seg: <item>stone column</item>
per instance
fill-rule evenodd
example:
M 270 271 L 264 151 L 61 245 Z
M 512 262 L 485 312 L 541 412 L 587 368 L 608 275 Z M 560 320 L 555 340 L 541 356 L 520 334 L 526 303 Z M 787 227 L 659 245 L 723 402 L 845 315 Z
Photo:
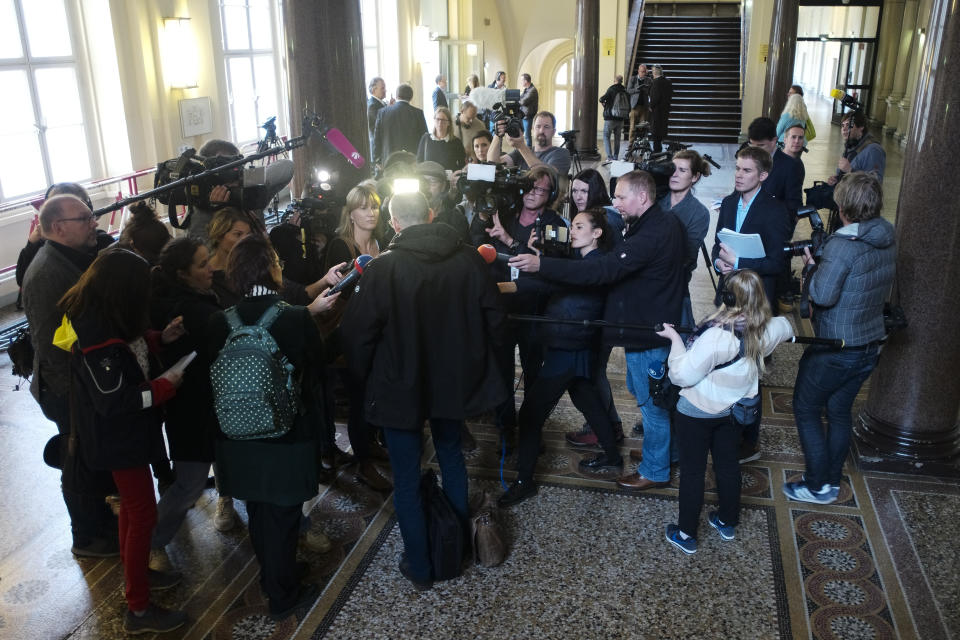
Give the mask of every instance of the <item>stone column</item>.
M 769 48 L 762 113 L 777 122 L 785 104 L 787 91 L 793 82 L 794 65 L 796 50 L 796 36 L 798 25 L 798 0 L 775 0 L 769 40 Z
M 573 127 L 581 132 L 577 135 L 578 151 L 583 159 L 599 159 L 599 152 L 597 148 L 597 126 L 599 89 L 598 82 L 599 50 L 599 0 L 576 0 L 576 28 L 574 62 Z
M 355 0 L 286 0 L 282 4 L 286 36 L 291 130 L 295 135 L 301 132 L 304 106 L 322 115 L 327 126 L 337 127 L 363 156 L 368 146 L 366 115 L 366 93 L 359 2 Z M 340 171 L 339 183 L 351 186 L 370 174 L 369 163 L 358 171 L 327 144 L 316 140 L 292 153 L 296 164 L 293 193 L 298 195 L 318 164 Z
M 956 328 L 960 311 L 960 297 L 952 283 L 960 282 L 960 219 L 955 210 L 960 197 L 955 142 L 960 134 L 960 118 L 953 112 L 960 99 L 960 15 L 953 0 L 932 0 L 932 9 L 908 134 L 917 143 L 907 147 L 897 214 L 897 285 L 893 300 L 899 299 L 909 321 L 909 327 L 893 335 L 881 354 L 879 365 L 872 377 L 868 399 L 855 424 L 861 464 L 874 465 L 876 455 L 909 460 L 935 460 L 960 454 L 960 376 L 956 375 L 960 357 L 960 331 Z
M 898 105 L 899 111 L 899 123 L 893 137 L 899 142 L 901 147 L 905 146 L 909 140 L 907 133 L 910 125 L 911 109 L 917 85 L 917 78 L 921 65 L 921 60 L 926 40 L 915 34 L 913 40 L 910 58 L 911 62 L 908 73 L 908 79 L 906 92 Z M 919 31 L 919 26 L 926 23 L 930 17 L 918 14 L 917 25 L 915 31 Z
M 874 123 L 882 125 L 885 119 L 886 109 L 886 100 L 892 90 L 897 51 L 899 46 L 900 27 L 903 16 L 904 0 L 887 0 L 883 5 L 881 18 L 882 26 L 879 42 L 879 48 L 875 73 L 875 83 L 870 110 L 870 118 Z
M 900 37 L 894 80 L 893 90 L 886 100 L 887 105 L 884 132 L 888 134 L 893 134 L 899 124 L 899 102 L 904 98 L 909 73 L 910 57 L 916 26 L 917 15 L 919 4 L 917 0 L 906 0 L 901 26 Z

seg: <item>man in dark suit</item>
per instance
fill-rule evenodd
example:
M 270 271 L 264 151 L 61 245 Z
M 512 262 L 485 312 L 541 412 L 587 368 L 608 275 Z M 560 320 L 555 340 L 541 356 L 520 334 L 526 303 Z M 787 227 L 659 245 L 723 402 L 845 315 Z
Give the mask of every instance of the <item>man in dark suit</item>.
M 753 120 L 748 129 L 748 138 L 750 146 L 764 149 L 772 158 L 772 167 L 767 179 L 763 181 L 762 188 L 782 202 L 790 214 L 791 219 L 795 218 L 797 210 L 802 206 L 802 185 L 805 172 L 801 163 L 778 148 L 777 141 L 776 124 L 769 118 L 761 117 Z
M 767 296 L 772 308 L 776 311 L 775 285 L 777 277 L 783 267 L 784 258 L 783 245 L 789 238 L 789 220 L 784 204 L 760 187 L 770 174 L 772 162 L 770 156 L 765 150 L 755 147 L 745 147 L 737 153 L 735 181 L 735 192 L 722 201 L 716 228 L 718 233 L 712 250 L 713 265 L 721 276 L 735 269 L 752 269 L 761 276 Z M 720 241 L 719 232 L 722 228 L 745 234 L 759 234 L 766 254 L 759 258 L 739 258 L 733 249 Z
M 660 65 L 653 65 L 653 80 L 651 84 L 649 95 L 650 122 L 653 145 L 653 151 L 659 153 L 662 149 L 662 141 L 668 136 L 668 124 L 672 98 L 672 83 L 664 76 Z
M 373 147 L 375 127 L 378 114 L 381 109 L 388 105 L 385 99 L 386 95 L 386 90 L 385 81 L 380 77 L 375 77 L 370 82 L 368 86 L 369 95 L 367 105 L 367 114 L 369 145 L 371 156 L 373 156 Z
M 447 84 L 446 79 L 442 74 L 436 76 L 436 87 L 432 95 L 432 98 L 434 113 L 438 107 L 448 107 L 448 104 L 446 96 L 446 88 Z
M 413 96 L 413 88 L 408 84 L 400 84 L 397 88 L 395 104 L 385 107 L 378 113 L 374 130 L 373 162 L 381 167 L 393 152 L 403 150 L 416 153 L 420 139 L 427 131 L 425 117 L 422 109 L 414 107 L 409 102 Z

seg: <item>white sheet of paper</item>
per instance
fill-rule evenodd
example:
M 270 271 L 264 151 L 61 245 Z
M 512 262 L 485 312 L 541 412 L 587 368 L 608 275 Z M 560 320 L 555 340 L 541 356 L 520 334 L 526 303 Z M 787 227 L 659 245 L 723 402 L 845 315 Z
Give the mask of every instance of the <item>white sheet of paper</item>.
M 739 233 L 723 227 L 717 234 L 720 241 L 730 247 L 738 258 L 752 259 L 765 257 L 765 252 L 762 241 L 759 234 L 745 234 Z
M 184 356 L 171 366 L 169 370 L 174 372 L 183 373 L 185 369 L 193 360 L 197 355 L 197 351 L 193 351 L 188 354 Z

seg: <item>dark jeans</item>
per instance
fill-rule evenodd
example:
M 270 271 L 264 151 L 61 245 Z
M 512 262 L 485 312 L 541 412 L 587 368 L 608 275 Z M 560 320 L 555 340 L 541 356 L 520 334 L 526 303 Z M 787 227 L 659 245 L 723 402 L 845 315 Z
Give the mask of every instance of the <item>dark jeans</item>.
M 289 506 L 253 501 L 246 501 L 250 539 L 260 566 L 260 584 L 269 600 L 269 605 L 271 613 L 278 613 L 290 608 L 296 603 L 300 586 L 296 566 L 296 553 L 302 512 L 300 504 Z
M 499 349 L 497 356 L 503 378 L 508 387 L 508 398 L 496 408 L 495 415 L 498 428 L 511 428 L 516 426 L 517 418 L 514 394 L 515 363 L 514 348 L 518 348 L 523 375 L 525 391 L 533 386 L 542 366 L 544 352 L 537 328 L 531 323 L 513 323 L 508 325 L 505 331 L 503 344 Z
M 605 346 L 601 348 L 594 370 L 592 381 L 598 392 L 602 403 L 606 410 L 610 421 L 614 426 L 618 425 L 622 425 L 622 421 L 617 411 L 615 403 L 612 396 L 612 390 L 607 375 L 607 368 L 612 349 L 613 348 Z
M 40 407 L 45 416 L 56 424 L 61 437 L 61 482 L 63 499 L 70 518 L 74 546 L 86 547 L 98 539 L 115 539 L 117 535 L 117 519 L 104 501 L 105 496 L 118 492 L 110 471 L 90 469 L 84 462 L 78 442 L 73 456 L 67 451 L 70 428 L 69 400 L 54 393 L 41 384 L 40 397 Z
M 804 352 L 799 364 L 793 399 L 795 420 L 806 463 L 805 481 L 812 492 L 820 490 L 824 484 L 839 485 L 842 475 L 842 468 L 849 449 L 852 426 L 852 405 L 857 393 L 876 365 L 879 351 L 878 346 L 837 350 L 812 344 Z M 825 431 L 820 417 L 825 408 L 827 416 L 827 425 Z
M 525 482 L 532 480 L 539 451 L 542 429 L 544 423 L 565 391 L 569 391 L 571 399 L 576 407 L 584 416 L 594 431 L 606 455 L 611 458 L 619 457 L 620 453 L 614 438 L 612 425 L 600 393 L 591 380 L 575 376 L 572 369 L 559 375 L 539 376 L 534 384 L 527 389 L 519 414 L 518 479 Z
M 384 427 L 384 434 L 393 469 L 394 489 L 394 505 L 411 574 L 417 580 L 426 582 L 431 578 L 432 570 L 428 552 L 428 539 L 426 518 L 419 489 L 421 475 L 422 435 L 421 430 L 407 430 Z M 440 468 L 443 489 L 453 508 L 466 526 L 468 511 L 468 484 L 466 467 L 461 448 L 461 430 L 463 422 L 459 420 L 430 418 L 430 429 Z
M 707 456 L 708 450 L 711 455 L 719 500 L 718 516 L 725 525 L 735 526 L 739 520 L 740 488 L 740 475 L 738 457 L 738 449 L 740 441 L 740 426 L 729 416 L 714 418 L 694 418 L 675 411 L 674 421 L 679 447 L 681 469 L 679 491 L 679 529 L 688 535 L 696 537 L 703 501 Z

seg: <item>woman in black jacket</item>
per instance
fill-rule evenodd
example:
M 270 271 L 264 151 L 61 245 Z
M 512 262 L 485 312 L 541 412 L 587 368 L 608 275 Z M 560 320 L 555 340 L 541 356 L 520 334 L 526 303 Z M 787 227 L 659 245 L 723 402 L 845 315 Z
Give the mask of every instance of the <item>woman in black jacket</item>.
M 540 448 L 542 426 L 565 391 L 569 391 L 572 401 L 596 430 L 603 452 L 596 457 L 582 460 L 579 466 L 583 471 L 620 470 L 623 464 L 614 436 L 613 428 L 600 394 L 592 379 L 599 347 L 597 329 L 580 325 L 546 323 L 543 330 L 543 341 L 546 347 L 544 359 L 539 375 L 526 393 L 519 412 L 518 478 L 499 499 L 500 506 L 510 506 L 535 495 L 537 491 L 533 475 Z M 507 291 L 544 290 L 553 292 L 544 312 L 547 317 L 569 320 L 595 320 L 603 317 L 606 292 L 601 288 L 577 288 L 561 287 L 536 278 L 520 278 L 514 287 L 501 287 Z M 570 226 L 571 245 L 578 255 L 575 259 L 590 260 L 599 258 L 611 245 L 612 240 L 604 209 L 594 208 L 577 214 Z
M 299 382 L 302 406 L 288 432 L 280 437 L 239 440 L 219 434 L 215 446 L 220 486 L 227 494 L 246 501 L 250 538 L 261 569 L 261 585 L 268 597 L 270 614 L 279 620 L 316 597 L 316 585 L 301 585 L 296 566 L 296 547 L 302 515 L 301 504 L 317 494 L 318 481 L 317 445 L 322 412 L 317 379 L 323 372 L 323 343 L 309 308 L 284 304 L 280 295 L 282 280 L 279 258 L 263 235 L 251 235 L 234 245 L 227 262 L 226 274 L 232 290 L 244 293 L 235 308 L 243 324 L 254 324 L 270 309 L 279 305 L 280 312 L 268 330 L 280 351 L 294 367 L 294 376 Z M 211 318 L 208 344 L 210 360 L 215 360 L 231 331 L 227 316 L 220 311 Z M 330 307 L 335 296 L 320 301 Z M 218 413 L 222 433 L 224 416 Z
M 162 332 L 149 330 L 148 309 L 149 289 L 142 284 L 149 279 L 149 264 L 132 251 L 117 248 L 102 253 L 59 303 L 77 336 L 72 345 L 74 379 L 78 385 L 75 430 L 86 461 L 95 469 L 110 469 L 120 494 L 119 537 L 128 606 L 123 628 L 129 633 L 164 632 L 177 628 L 186 621 L 186 613 L 167 610 L 149 603 L 149 590 L 172 587 L 182 579 L 179 574 L 166 574 L 148 570 L 150 539 L 157 512 L 149 464 L 165 457 L 159 406 L 173 398 L 183 374 L 171 369 L 152 379 L 150 373 L 150 352 L 158 351 L 162 343 L 171 343 L 184 333 L 180 319 L 174 320 Z

